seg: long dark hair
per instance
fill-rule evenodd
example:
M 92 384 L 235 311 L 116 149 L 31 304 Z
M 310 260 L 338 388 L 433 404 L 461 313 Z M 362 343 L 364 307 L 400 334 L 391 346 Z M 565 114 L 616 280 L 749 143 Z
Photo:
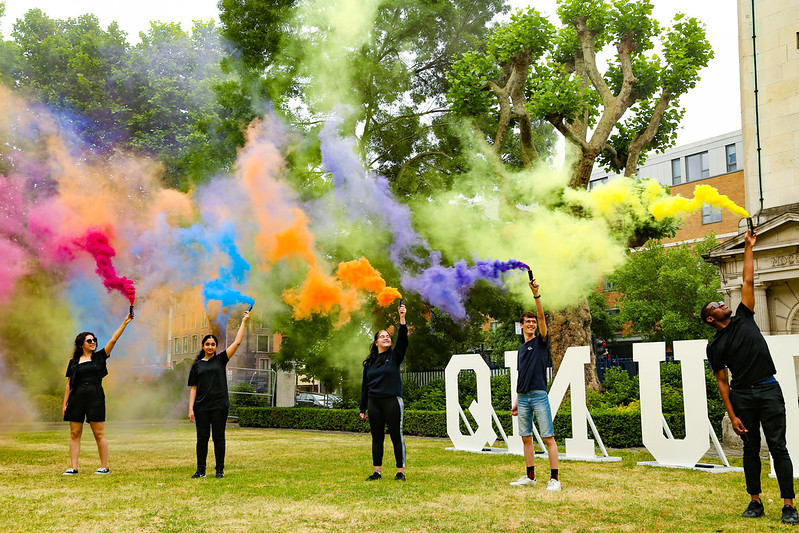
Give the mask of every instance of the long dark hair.
M 207 334 L 209 335 L 204 336 L 201 343 L 201 347 L 196 359 L 197 360 L 203 359 L 205 355 L 205 353 L 202 347 L 209 338 L 212 338 L 216 343 L 218 348 L 219 342 L 216 336 L 212 334 Z
M 378 349 L 376 343 L 379 333 L 383 331 L 389 332 L 386 330 L 380 330 L 375 333 L 373 341 L 371 345 L 369 354 L 363 362 L 364 368 L 368 368 L 377 363 L 376 367 L 382 366 L 392 351 L 390 348 L 381 354 Z
M 75 344 L 73 353 L 72 358 L 80 358 L 83 354 L 83 345 L 87 336 L 91 335 L 96 341 L 97 337 L 93 332 L 81 332 L 76 336 L 75 340 Z M 97 345 L 95 343 L 95 348 Z

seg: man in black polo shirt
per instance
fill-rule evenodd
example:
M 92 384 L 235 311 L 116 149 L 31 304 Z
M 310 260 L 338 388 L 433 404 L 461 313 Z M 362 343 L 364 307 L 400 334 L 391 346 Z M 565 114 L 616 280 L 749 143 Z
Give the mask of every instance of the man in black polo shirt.
M 756 241 L 755 233 L 750 229 L 745 236 L 744 262 L 742 276 L 742 298 L 734 317 L 731 309 L 722 302 L 711 302 L 702 307 L 701 319 L 718 330 L 707 346 L 707 357 L 715 374 L 722 399 L 735 432 L 740 435 L 744 445 L 743 461 L 747 491 L 752 499 L 743 514 L 744 518 L 764 516 L 764 507 L 760 499 L 761 486 L 760 435 L 761 424 L 771 454 L 784 506 L 782 510 L 782 523 L 799 524 L 799 517 L 794 506 L 793 467 L 786 445 L 786 411 L 781 389 L 774 376 L 776 370 L 766 342 L 754 320 L 754 276 L 753 247 Z M 732 375 L 732 382 L 728 383 L 727 367 Z

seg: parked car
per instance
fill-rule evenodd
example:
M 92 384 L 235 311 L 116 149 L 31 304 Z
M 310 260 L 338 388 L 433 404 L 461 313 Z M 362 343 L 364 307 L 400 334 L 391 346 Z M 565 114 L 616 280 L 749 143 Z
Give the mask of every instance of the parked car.
M 332 394 L 310 393 L 298 393 L 295 398 L 295 406 L 313 407 L 330 408 L 334 408 L 342 403 L 342 398 Z

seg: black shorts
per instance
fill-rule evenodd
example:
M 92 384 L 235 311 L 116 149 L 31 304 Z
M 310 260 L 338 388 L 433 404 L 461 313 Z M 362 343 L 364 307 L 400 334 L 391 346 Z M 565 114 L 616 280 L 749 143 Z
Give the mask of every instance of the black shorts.
M 78 422 L 83 424 L 84 421 L 93 422 L 104 422 L 106 414 L 105 409 L 105 398 L 103 389 L 101 385 L 90 382 L 77 383 L 76 388 L 72 390 L 68 399 L 67 406 L 64 416 L 64 421 Z

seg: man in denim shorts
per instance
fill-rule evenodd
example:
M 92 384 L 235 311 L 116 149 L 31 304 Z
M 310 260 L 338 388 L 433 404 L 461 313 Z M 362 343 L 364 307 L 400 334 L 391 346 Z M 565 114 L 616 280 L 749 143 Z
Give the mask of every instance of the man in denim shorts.
M 516 486 L 536 485 L 534 469 L 533 416 L 537 421 L 539 430 L 547 449 L 551 471 L 551 478 L 547 483 L 547 490 L 561 491 L 561 484 L 558 478 L 558 449 L 554 436 L 554 429 L 547 391 L 547 380 L 546 369 L 550 357 L 549 350 L 550 345 L 544 313 L 539 293 L 539 284 L 535 279 L 529 283 L 536 305 L 536 313 L 526 312 L 521 315 L 521 325 L 525 343 L 519 348 L 517 364 L 518 373 L 517 386 L 517 399 L 510 414 L 518 416 L 519 424 L 527 470 L 527 474 L 509 484 Z

